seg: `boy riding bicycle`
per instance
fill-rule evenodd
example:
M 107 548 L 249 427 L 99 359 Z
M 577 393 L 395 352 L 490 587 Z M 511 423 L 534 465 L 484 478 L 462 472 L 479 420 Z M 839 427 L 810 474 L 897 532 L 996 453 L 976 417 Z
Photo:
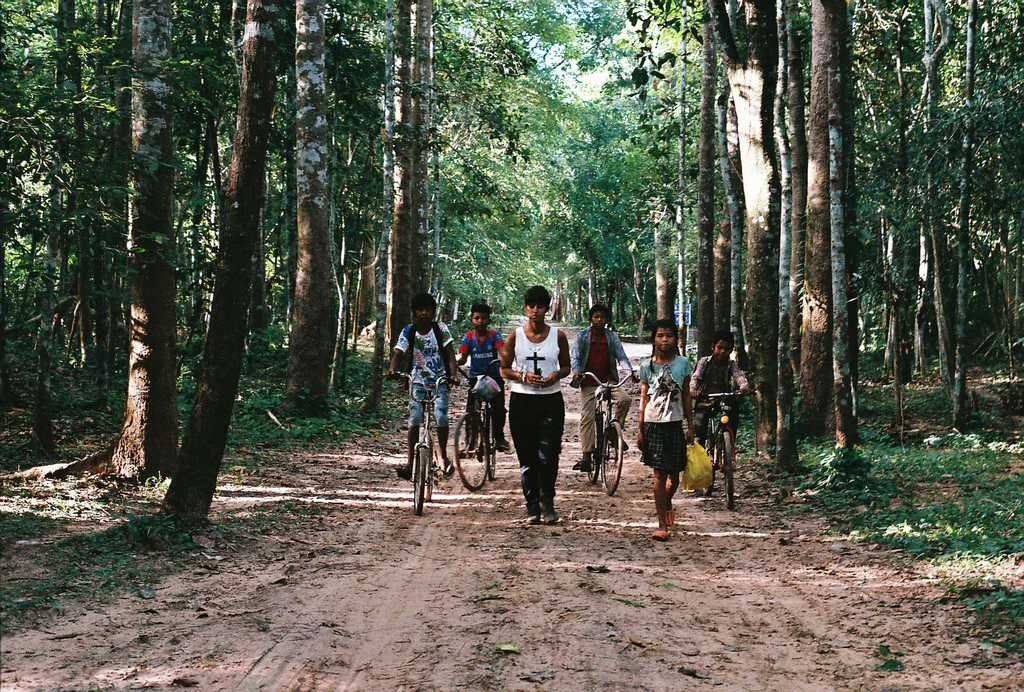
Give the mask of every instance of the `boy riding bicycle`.
M 473 328 L 464 335 L 458 348 L 458 364 L 462 365 L 470 361 L 469 377 L 488 376 L 496 381 L 501 391 L 491 402 L 493 418 L 493 437 L 496 450 L 507 453 L 510 449 L 504 435 L 506 413 L 504 395 L 504 382 L 500 375 L 499 364 L 495 362 L 504 344 L 501 334 L 494 329 L 490 329 L 491 307 L 484 302 L 473 303 L 471 310 L 471 321 Z M 467 400 L 467 411 L 473 407 L 475 394 L 471 392 Z
M 584 378 L 584 373 L 592 372 L 604 383 L 618 381 L 618 365 L 623 366 L 630 374 L 634 374 L 633 368 L 616 333 L 608 328 L 610 310 L 605 305 L 597 304 L 590 308 L 590 327 L 577 334 L 572 355 L 572 386 L 580 386 L 582 409 L 579 424 L 579 438 L 583 455 L 581 460 L 574 465 L 573 469 L 585 472 L 590 470 L 597 443 L 597 433 L 595 424 L 597 383 L 588 377 Z M 626 416 L 631 404 L 631 397 L 623 388 L 615 388 L 610 391 L 614 407 L 614 415 L 620 426 L 624 428 Z
M 433 382 L 442 374 L 448 377 L 451 384 L 457 384 L 458 374 L 453 347 L 453 339 L 447 326 L 434 320 L 436 309 L 436 300 L 428 293 L 419 293 L 412 298 L 411 305 L 414 321 L 403 329 L 394 349 L 390 362 L 388 376 L 394 378 L 399 370 L 409 372 L 413 389 L 409 405 L 407 466 L 397 469 L 397 476 L 411 481 L 414 450 L 419 437 L 419 426 L 423 423 L 424 415 L 423 406 L 417 400 L 422 392 L 416 393 L 417 382 Z M 454 469 L 448 457 L 447 447 L 448 429 L 448 385 L 443 383 L 437 388 L 434 409 L 438 442 L 443 462 L 445 476 L 450 477 Z
M 694 402 L 694 420 L 697 441 L 703 446 L 707 447 L 709 415 L 711 404 L 707 395 L 736 392 L 741 395 L 749 394 L 749 383 L 744 373 L 730 357 L 735 345 L 735 338 L 730 331 L 717 331 L 713 337 L 712 354 L 700 359 L 692 375 L 690 385 L 691 396 Z M 735 412 L 730 418 L 729 424 L 735 440 L 737 425 Z

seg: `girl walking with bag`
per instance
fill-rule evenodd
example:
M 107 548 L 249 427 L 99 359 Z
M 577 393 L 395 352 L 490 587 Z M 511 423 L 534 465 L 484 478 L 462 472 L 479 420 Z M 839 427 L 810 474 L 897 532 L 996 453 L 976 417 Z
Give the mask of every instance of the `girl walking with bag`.
M 693 409 L 690 394 L 690 377 L 692 370 L 689 360 L 678 353 L 678 333 L 674 322 L 669 319 L 655 321 L 651 331 L 652 358 L 640 367 L 641 395 L 637 444 L 642 453 L 642 462 L 653 469 L 654 481 L 654 496 L 659 525 L 651 538 L 658 541 L 667 541 L 675 520 L 672 499 L 678 487 L 680 473 L 686 466 L 686 447 L 694 441 Z

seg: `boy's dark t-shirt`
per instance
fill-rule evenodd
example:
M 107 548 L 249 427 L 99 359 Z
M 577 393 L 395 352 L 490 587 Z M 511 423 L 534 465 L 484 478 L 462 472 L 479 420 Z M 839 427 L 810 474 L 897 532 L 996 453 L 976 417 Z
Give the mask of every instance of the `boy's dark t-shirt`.
M 486 374 L 500 381 L 497 364 L 492 365 L 492 361 L 497 358 L 504 343 L 501 334 L 493 329 L 488 329 L 486 334 L 483 338 L 478 337 L 475 330 L 468 331 L 463 337 L 459 346 L 459 354 L 470 354 L 470 376 Z

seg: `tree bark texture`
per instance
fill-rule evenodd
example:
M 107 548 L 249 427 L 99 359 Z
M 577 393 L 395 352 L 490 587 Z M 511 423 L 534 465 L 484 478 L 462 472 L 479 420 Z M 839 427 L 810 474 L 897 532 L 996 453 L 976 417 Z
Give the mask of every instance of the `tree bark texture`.
M 171 128 L 172 106 L 168 67 L 171 58 L 172 0 L 135 0 L 133 13 L 132 44 L 133 58 L 131 156 L 128 251 L 131 298 L 129 337 L 128 389 L 123 426 L 110 461 L 116 475 L 127 478 L 146 478 L 158 474 L 173 475 L 176 467 L 178 420 L 176 401 L 176 376 L 175 243 L 172 215 L 174 170 Z
M 974 157 L 974 144 L 976 127 L 974 121 L 974 93 L 976 66 L 976 35 L 978 16 L 978 0 L 970 0 L 966 36 L 965 81 L 965 112 L 968 122 L 964 132 L 958 220 L 958 266 L 954 399 L 954 423 L 958 429 L 963 430 L 967 422 L 968 411 L 967 407 L 966 362 L 968 273 L 970 254 L 971 200 Z
M 846 0 L 827 0 L 825 10 L 830 13 L 832 53 L 828 73 L 828 104 L 829 190 L 831 273 L 833 308 L 832 322 L 833 384 L 832 394 L 835 407 L 835 447 L 843 449 L 852 447 L 857 440 L 848 340 L 848 321 L 846 255 L 846 182 L 844 134 L 845 99 L 842 80 L 845 70 L 843 65 L 847 7 Z
M 661 219 L 657 218 L 654 222 L 654 249 L 655 271 L 656 309 L 656 319 L 672 319 L 674 315 L 671 288 L 668 272 L 668 268 L 670 249 L 670 236 L 666 228 L 662 227 Z
M 686 145 L 687 107 L 686 97 L 688 21 L 688 0 L 681 0 L 680 37 L 678 61 L 679 68 L 676 82 L 679 124 L 677 140 L 677 169 L 675 219 L 676 249 L 676 295 L 675 302 L 678 306 L 679 348 L 682 353 L 686 354 L 688 331 L 686 320 L 686 275 L 685 258 L 686 252 L 685 239 Z
M 429 183 L 432 142 L 431 104 L 432 42 L 433 0 L 415 0 L 415 30 L 413 116 L 415 131 L 414 151 L 415 229 L 412 275 L 414 291 L 429 291 L 430 263 L 432 243 L 430 223 L 430 197 Z
M 811 47 L 810 115 L 807 135 L 808 155 L 806 225 L 806 250 L 804 270 L 802 335 L 800 379 L 801 392 L 800 419 L 803 431 L 813 435 L 825 435 L 833 420 L 832 381 L 833 357 L 832 350 L 832 298 L 829 172 L 829 71 L 833 55 L 833 16 L 826 5 L 830 0 L 811 0 L 812 28 Z
M 389 246 L 387 280 L 389 312 L 387 330 L 388 345 L 393 345 L 410 317 L 410 305 L 413 289 L 416 244 L 414 244 L 416 209 L 414 177 L 415 124 L 413 112 L 412 27 L 412 0 L 396 0 L 395 49 L 397 99 L 393 143 L 395 155 L 395 201 Z
M 296 0 L 296 162 L 297 206 L 297 267 L 294 306 L 289 337 L 289 354 L 284 399 L 286 405 L 309 414 L 319 414 L 326 410 L 334 343 L 336 314 L 333 302 L 334 268 L 332 262 L 327 175 L 328 169 L 328 130 L 326 116 L 324 34 L 324 0 Z
M 789 134 L 787 130 L 786 113 L 788 82 L 788 44 L 792 37 L 789 31 L 789 11 L 791 6 L 779 1 L 776 9 L 778 38 L 778 79 L 774 105 L 775 127 L 775 138 L 779 150 L 781 201 L 779 220 L 779 263 L 778 292 L 779 325 L 777 355 L 777 372 L 778 390 L 776 412 L 776 462 L 781 469 L 789 471 L 796 467 L 796 447 L 793 431 L 793 407 L 794 389 L 793 372 L 790 356 L 791 284 L 790 280 L 792 211 L 793 200 L 791 179 L 792 161 Z
M 386 0 L 385 13 L 385 66 L 384 130 L 382 139 L 383 159 L 383 203 L 381 232 L 373 262 L 373 274 L 372 293 L 374 297 L 375 315 L 374 350 L 372 365 L 371 389 L 364 405 L 364 410 L 371 411 L 378 409 L 382 394 L 385 359 L 385 330 L 389 315 L 389 305 L 390 289 L 388 260 L 391 256 L 390 241 L 393 235 L 396 182 L 394 139 L 396 95 L 395 72 L 395 51 L 396 39 L 394 27 L 395 0 Z
M 746 290 L 743 313 L 747 337 L 746 344 L 755 391 L 756 446 L 773 452 L 776 429 L 776 371 L 778 316 L 778 251 L 779 179 L 773 135 L 773 104 L 777 78 L 777 29 L 774 0 L 755 0 L 745 5 L 745 47 L 739 45 L 731 28 L 723 0 L 714 0 L 715 17 L 736 109 L 743 174 L 747 252 Z
M 805 236 L 808 176 L 808 163 L 804 79 L 804 57 L 805 33 L 800 31 L 799 14 L 799 3 L 795 0 L 778 0 L 785 3 L 789 19 L 788 26 L 787 67 L 788 133 L 791 151 L 791 175 L 792 201 L 790 281 L 789 299 L 790 333 L 789 337 L 791 368 L 794 374 L 800 371 L 803 308 L 802 297 L 804 278 Z
M 715 263 L 716 243 L 714 180 L 715 174 L 715 120 L 716 116 L 715 95 L 715 80 L 717 73 L 716 49 L 714 43 L 714 32 L 710 12 L 704 12 L 703 27 L 703 67 L 701 87 L 700 124 L 698 164 L 698 197 L 697 204 L 698 226 L 698 251 L 697 255 L 698 295 L 697 315 L 698 335 L 698 357 L 710 354 L 716 319 Z
M 164 500 L 164 510 L 189 522 L 201 522 L 207 515 L 214 494 L 239 381 L 247 324 L 247 317 L 253 270 L 252 258 L 265 181 L 266 156 L 275 88 L 275 43 L 283 32 L 288 3 L 282 1 L 249 0 L 242 44 L 242 69 L 238 111 L 230 166 L 224 194 L 225 214 L 218 251 L 216 275 L 209 328 L 203 354 L 200 380 L 179 457 L 179 469 Z

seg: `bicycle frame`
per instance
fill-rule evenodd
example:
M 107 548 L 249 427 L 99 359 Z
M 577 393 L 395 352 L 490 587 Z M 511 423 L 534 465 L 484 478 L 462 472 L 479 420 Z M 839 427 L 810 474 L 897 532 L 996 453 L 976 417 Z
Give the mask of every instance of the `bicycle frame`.
M 437 468 L 432 433 L 435 427 L 434 408 L 438 390 L 448 382 L 447 376 L 439 376 L 432 383 L 422 380 L 416 380 L 404 373 L 396 373 L 408 380 L 410 398 L 424 409 L 424 417 L 419 432 L 419 439 L 413 450 L 413 509 L 415 514 L 421 514 L 424 501 L 430 502 L 432 495 L 432 490 Z M 426 450 L 426 468 L 419 468 L 425 462 L 421 457 L 422 450 Z M 417 395 L 418 389 L 423 394 Z
M 595 396 L 596 404 L 596 454 L 591 463 L 591 471 L 589 476 L 591 483 L 596 484 L 604 478 L 606 490 L 610 496 L 615 493 L 620 478 L 624 444 L 623 436 L 624 432 L 620 430 L 618 448 L 613 459 L 607 459 L 606 443 L 610 438 L 610 433 L 615 430 L 618 424 L 614 417 L 613 407 L 612 390 L 622 387 L 632 376 L 631 372 L 616 383 L 602 383 L 593 372 L 584 372 L 583 378 L 590 377 L 598 386 Z M 610 477 L 606 466 L 609 462 L 614 468 L 614 473 Z

